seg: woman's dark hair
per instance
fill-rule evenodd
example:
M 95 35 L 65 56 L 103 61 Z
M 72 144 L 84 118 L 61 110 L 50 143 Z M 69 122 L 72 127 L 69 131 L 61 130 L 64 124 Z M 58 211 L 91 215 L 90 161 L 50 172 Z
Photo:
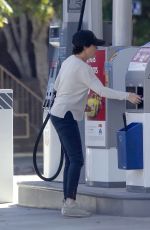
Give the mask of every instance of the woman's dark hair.
M 72 54 L 76 54 L 74 55 L 79 54 L 84 50 L 84 46 L 73 46 Z M 87 46 L 86 44 L 86 47 L 89 47 L 91 45 Z
M 82 52 L 85 46 L 86 47 L 90 47 L 91 45 L 98 46 L 104 45 L 105 42 L 103 40 L 96 38 L 95 34 L 92 31 L 88 30 L 81 30 L 77 32 L 73 35 L 72 39 L 73 49 L 73 54 L 78 54 Z
M 73 46 L 72 54 L 73 52 L 73 54 L 77 54 L 81 53 L 84 49 L 84 47 L 82 46 Z

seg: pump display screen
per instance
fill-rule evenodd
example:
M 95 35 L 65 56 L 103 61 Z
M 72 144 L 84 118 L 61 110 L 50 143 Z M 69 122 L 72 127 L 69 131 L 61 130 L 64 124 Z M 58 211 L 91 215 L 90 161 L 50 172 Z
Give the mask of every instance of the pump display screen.
M 136 87 L 132 86 L 128 86 L 127 88 L 126 86 L 126 91 L 129 92 L 136 93 Z

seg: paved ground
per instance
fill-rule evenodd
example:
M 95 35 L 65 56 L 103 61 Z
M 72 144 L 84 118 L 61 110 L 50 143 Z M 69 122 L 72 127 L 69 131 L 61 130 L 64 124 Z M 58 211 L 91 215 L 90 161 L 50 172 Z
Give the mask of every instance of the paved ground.
M 137 218 L 119 217 L 95 215 L 89 218 L 66 218 L 62 217 L 59 211 L 52 210 L 48 209 L 43 209 L 27 208 L 21 207 L 14 205 L 0 204 L 0 230 L 48 230 L 52 229 L 53 230 L 112 230 L 150 230 L 150 218 Z M 14 157 L 14 175 L 30 175 L 35 174 L 32 161 L 32 155 L 27 157 L 23 156 L 19 157 L 20 156 Z M 40 170 L 42 171 L 42 157 L 38 157 L 38 161 Z M 20 176 L 20 180 L 24 179 Z
M 150 218 L 134 218 L 118 217 L 94 215 L 88 218 L 65 218 L 61 216 L 59 211 L 44 209 L 27 208 L 19 207 L 15 205 L 6 205 L 8 204 L 2 205 L 1 203 L 0 208 L 0 230 L 35 230 L 33 229 L 40 230 L 78 230 L 124 230 L 150 230 Z

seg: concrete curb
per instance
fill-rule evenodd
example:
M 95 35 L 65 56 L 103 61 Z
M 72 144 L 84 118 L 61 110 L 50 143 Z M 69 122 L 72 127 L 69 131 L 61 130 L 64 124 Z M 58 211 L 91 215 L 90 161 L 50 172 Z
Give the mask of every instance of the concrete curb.
M 89 194 L 88 192 L 80 191 L 84 189 L 79 188 L 78 196 L 77 198 L 82 208 L 84 208 L 94 213 L 106 215 L 122 216 L 133 217 L 150 217 L 150 194 L 136 194 L 136 198 L 132 192 L 129 198 L 125 192 L 126 196 L 120 195 L 118 191 L 118 195 L 114 196 L 111 192 L 103 192 L 110 189 L 102 189 L 102 193 L 100 189 L 98 194 Z M 56 209 L 60 209 L 62 205 L 63 195 L 61 183 L 59 186 L 51 185 L 51 187 L 47 187 L 42 185 L 42 182 L 32 185 L 32 182 L 28 183 L 24 182 L 25 183 L 18 183 L 18 205 L 23 206 L 30 207 L 45 208 Z

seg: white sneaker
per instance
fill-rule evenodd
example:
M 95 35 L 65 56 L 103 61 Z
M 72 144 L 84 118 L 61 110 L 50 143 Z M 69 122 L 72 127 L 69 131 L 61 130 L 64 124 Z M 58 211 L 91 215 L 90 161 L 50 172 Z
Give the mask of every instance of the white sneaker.
M 74 217 L 88 217 L 92 214 L 91 213 L 85 210 L 81 209 L 77 203 L 78 202 L 73 201 L 75 202 L 70 203 L 64 202 L 63 206 L 61 210 L 61 212 L 63 216 Z

